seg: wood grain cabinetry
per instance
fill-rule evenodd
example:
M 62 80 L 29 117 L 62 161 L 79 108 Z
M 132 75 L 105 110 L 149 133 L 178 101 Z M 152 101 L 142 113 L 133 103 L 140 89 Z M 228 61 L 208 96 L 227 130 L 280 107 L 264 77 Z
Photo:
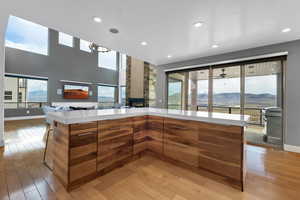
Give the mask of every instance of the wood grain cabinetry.
M 92 122 L 90 123 L 75 124 L 69 125 L 64 125 L 59 123 L 55 123 L 54 138 L 55 143 L 56 147 L 54 151 L 54 172 L 68 189 L 71 189 L 80 185 L 83 183 L 96 177 L 96 169 L 97 147 L 97 122 Z
M 147 116 L 139 116 L 141 117 L 136 117 L 132 118 L 133 122 L 134 141 L 133 151 L 134 155 L 136 155 L 146 150 L 147 148 L 147 143 L 148 139 L 147 134 L 146 128 L 147 130 Z
M 164 155 L 173 159 L 195 167 L 199 167 L 199 160 L 198 139 L 199 135 L 198 134 L 198 123 L 193 121 L 179 120 L 166 118 L 164 121 Z
M 163 154 L 163 132 L 164 120 L 162 117 L 154 116 L 148 116 L 147 121 L 147 139 L 148 137 L 147 145 L 147 149 L 151 151 L 159 154 Z
M 199 123 L 199 167 L 203 168 L 225 176 L 231 178 L 241 184 L 242 184 L 243 180 L 243 171 L 244 159 L 243 154 L 244 148 L 243 127 L 219 125 L 206 123 Z
M 127 159 L 131 158 L 133 151 L 133 127 L 131 118 L 126 118 L 124 119 L 111 120 L 99 121 L 98 124 L 98 147 L 97 166 L 97 170 L 99 174 L 103 174 L 113 169 L 118 166 L 122 165 Z
M 235 126 L 230 126 L 194 121 L 160 117 L 156 116 L 140 116 L 128 118 L 109 120 L 79 124 L 66 125 L 55 122 L 54 139 L 55 144 L 54 159 L 54 173 L 69 190 L 99 175 L 102 175 L 114 169 L 123 165 L 144 152 L 150 151 L 158 155 L 166 160 L 175 161 L 196 170 L 205 169 L 219 175 L 230 183 L 239 186 L 243 191 L 243 186 L 245 174 L 244 167 L 244 138 L 243 127 Z

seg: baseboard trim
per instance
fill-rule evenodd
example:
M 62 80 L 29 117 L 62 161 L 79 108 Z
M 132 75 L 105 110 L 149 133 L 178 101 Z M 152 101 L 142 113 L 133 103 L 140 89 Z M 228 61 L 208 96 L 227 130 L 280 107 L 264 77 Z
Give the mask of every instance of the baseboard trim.
M 45 115 L 37 115 L 35 116 L 28 116 L 14 117 L 8 117 L 4 118 L 4 121 L 9 121 L 22 120 L 37 119 L 45 118 Z
M 300 146 L 296 146 L 284 144 L 284 150 L 287 151 L 291 152 L 300 153 Z

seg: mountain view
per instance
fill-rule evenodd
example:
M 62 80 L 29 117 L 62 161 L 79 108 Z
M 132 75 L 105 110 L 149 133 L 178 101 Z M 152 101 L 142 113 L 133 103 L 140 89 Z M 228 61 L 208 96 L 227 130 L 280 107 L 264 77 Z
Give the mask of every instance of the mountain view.
M 274 106 L 276 102 L 276 96 L 268 93 L 259 94 L 255 94 L 247 93 L 249 94 L 245 94 L 245 98 L 246 108 L 247 106 L 254 107 L 252 106 L 261 107 L 265 107 Z M 240 104 L 240 93 L 219 93 L 213 95 L 213 101 L 214 105 L 223 106 L 232 106 L 232 107 L 241 105 Z M 169 104 L 180 104 L 181 100 L 181 95 L 180 93 L 176 93 L 171 95 L 168 97 Z M 208 95 L 206 94 L 199 94 L 197 104 L 200 105 L 206 106 L 208 101 Z
M 47 102 L 47 91 L 43 90 L 38 90 L 34 91 L 29 91 L 28 94 L 27 101 L 30 102 Z

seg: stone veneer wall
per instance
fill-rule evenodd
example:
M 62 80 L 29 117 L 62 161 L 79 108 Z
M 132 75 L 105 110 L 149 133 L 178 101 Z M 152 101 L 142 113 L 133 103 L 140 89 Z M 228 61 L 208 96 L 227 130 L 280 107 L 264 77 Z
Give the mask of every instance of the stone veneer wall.
M 129 105 L 130 92 L 131 88 L 131 57 L 129 56 L 127 56 L 126 71 L 126 105 Z
M 150 74 L 150 63 L 144 62 L 144 74 L 138 74 L 132 71 L 132 58 L 129 56 L 127 56 L 127 60 L 126 77 L 126 105 L 129 105 L 129 98 L 131 98 L 131 92 L 132 87 L 134 87 L 131 82 L 131 78 L 133 75 L 136 76 L 143 76 L 144 78 L 143 97 L 145 100 L 145 106 L 148 107 L 149 105 L 149 92 Z

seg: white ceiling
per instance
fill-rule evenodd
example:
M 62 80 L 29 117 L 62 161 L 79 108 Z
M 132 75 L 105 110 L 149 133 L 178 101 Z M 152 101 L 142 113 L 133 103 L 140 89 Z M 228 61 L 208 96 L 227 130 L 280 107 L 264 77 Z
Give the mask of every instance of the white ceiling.
M 0 9 L 7 9 L 3 4 L 7 4 L 11 14 L 43 25 L 105 46 L 157 65 L 204 56 L 212 55 L 271 44 L 300 39 L 300 10 L 300 0 L 28 0 L 24 1 L 16 0 L 5 0 L 1 5 Z M 120 33 L 116 35 L 109 34 L 108 28 L 119 28 Z M 204 26 L 195 29 L 192 24 L 197 21 L 204 21 Z M 92 20 L 93 16 L 99 16 L 104 22 L 97 24 Z M 282 28 L 290 27 L 292 31 L 288 33 L 281 33 Z M 215 43 L 221 46 L 216 49 L 210 48 Z M 145 46 L 139 45 L 141 41 L 145 41 L 149 44 Z M 173 58 L 167 58 L 168 54 L 172 54 Z

